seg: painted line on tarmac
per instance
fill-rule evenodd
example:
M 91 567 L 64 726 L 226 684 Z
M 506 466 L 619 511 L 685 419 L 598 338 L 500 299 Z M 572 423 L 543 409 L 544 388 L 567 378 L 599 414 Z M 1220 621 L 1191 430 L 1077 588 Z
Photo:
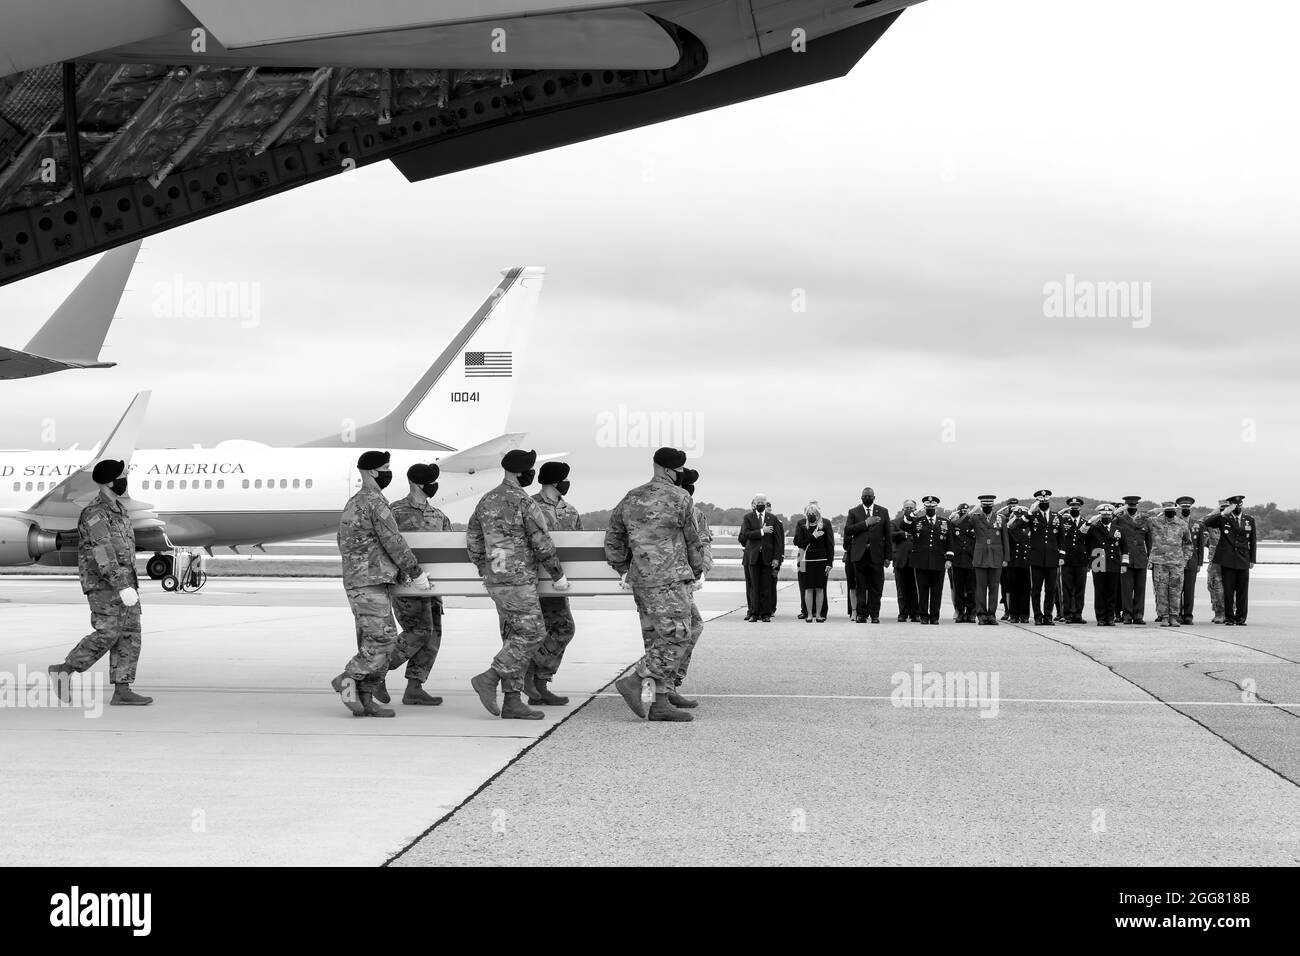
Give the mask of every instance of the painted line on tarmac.
M 1166 701 L 1155 699 L 1148 700 L 1037 698 L 1015 698 L 997 697 L 998 703 L 1071 704 L 1162 705 L 1254 707 L 1295 707 L 1300 705 L 1285 703 L 1215 701 Z M 793 694 L 717 694 L 701 693 L 689 695 L 693 698 L 757 700 L 825 700 L 895 702 L 902 704 L 922 704 L 929 703 L 935 707 L 943 706 L 943 702 L 914 697 L 894 697 L 890 695 L 815 695 Z M 594 696 L 603 698 L 620 699 L 618 694 L 601 693 Z

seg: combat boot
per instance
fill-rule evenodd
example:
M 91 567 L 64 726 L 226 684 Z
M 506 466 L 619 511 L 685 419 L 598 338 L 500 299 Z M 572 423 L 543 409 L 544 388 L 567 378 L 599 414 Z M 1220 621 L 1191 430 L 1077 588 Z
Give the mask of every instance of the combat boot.
M 534 676 L 533 685 L 534 689 L 528 696 L 528 704 L 534 705 L 538 704 L 555 706 L 568 705 L 569 697 L 556 695 L 550 692 L 547 687 L 549 681 L 545 679 L 539 679 Z
M 542 711 L 532 709 L 523 702 L 519 691 L 505 693 L 500 715 L 504 719 L 526 719 L 530 720 L 541 719 L 545 716 Z
M 699 706 L 698 700 L 683 697 L 674 690 L 669 690 L 667 693 L 668 702 L 675 707 L 682 709 L 693 709 Z
M 66 704 L 71 704 L 71 675 L 75 672 L 71 666 L 65 663 L 50 665 L 47 669 L 52 685 L 60 701 Z
M 642 682 L 638 675 L 633 671 L 616 680 L 613 684 L 635 715 L 644 719 L 647 715 L 646 705 L 642 698 Z
M 496 689 L 501 679 L 494 669 L 490 668 L 488 670 L 472 678 L 470 683 L 486 710 L 494 716 L 500 716 L 501 712 L 496 700 Z
M 425 705 L 434 706 L 442 704 L 443 698 L 439 696 L 433 696 L 425 692 L 419 681 L 410 679 L 402 698 L 402 703 L 406 705 Z
M 129 684 L 123 683 L 117 683 L 109 705 L 124 705 L 141 706 L 153 703 L 153 698 L 136 694 L 131 689 Z
M 369 717 L 390 718 L 395 716 L 395 711 L 380 706 L 375 702 L 373 693 L 362 691 L 358 694 L 363 710 L 362 714 Z
M 655 699 L 649 710 L 648 719 L 654 721 L 689 722 L 693 720 L 693 715 L 677 708 L 669 701 L 667 693 L 656 694 Z
M 533 663 L 529 663 L 522 676 L 523 690 L 530 698 L 529 703 L 536 703 L 539 696 L 535 681 L 535 672 Z
M 391 697 L 384 681 L 377 681 L 370 685 L 369 691 L 375 699 L 382 703 L 386 704 L 391 701 Z
M 359 698 L 355 681 L 344 672 L 332 679 L 331 685 L 335 692 L 339 694 L 345 706 L 356 716 L 364 716 L 364 709 Z

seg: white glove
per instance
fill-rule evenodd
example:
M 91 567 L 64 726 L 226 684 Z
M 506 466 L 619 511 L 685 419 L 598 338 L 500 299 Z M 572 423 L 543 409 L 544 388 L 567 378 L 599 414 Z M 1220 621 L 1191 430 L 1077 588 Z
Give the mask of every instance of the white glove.
M 419 590 L 425 591 L 432 590 L 433 586 L 426 572 L 422 572 L 410 582 L 413 586 Z
M 624 590 L 630 590 L 630 585 L 628 582 L 628 573 L 623 573 L 620 578 L 620 588 Z
M 553 586 L 556 591 L 564 592 L 570 590 L 571 584 L 567 578 L 563 573 L 561 577 L 553 582 Z
M 135 607 L 139 602 L 139 595 L 137 590 L 132 587 L 127 587 L 119 591 L 119 597 L 125 607 Z
M 704 587 L 705 581 L 703 575 L 700 578 L 694 581 L 692 589 L 695 591 L 699 591 Z

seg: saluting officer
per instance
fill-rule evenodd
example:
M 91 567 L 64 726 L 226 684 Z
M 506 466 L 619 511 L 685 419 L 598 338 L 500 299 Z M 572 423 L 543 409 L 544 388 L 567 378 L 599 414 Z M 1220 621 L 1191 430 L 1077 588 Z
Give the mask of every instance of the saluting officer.
M 1137 511 L 1142 496 L 1130 495 L 1122 497 L 1125 507 L 1114 519 L 1114 523 L 1124 537 L 1128 556 L 1127 564 L 1121 573 L 1120 582 L 1123 622 L 1138 625 L 1144 625 L 1145 602 L 1152 536 L 1150 517 Z
M 407 687 L 402 696 L 402 704 L 436 706 L 442 703 L 442 697 L 429 695 L 423 688 L 435 663 L 441 642 L 443 604 L 440 596 L 422 597 L 397 596 L 393 600 L 394 612 L 401 631 L 390 655 L 389 668 L 394 669 L 406 661 Z M 399 530 L 403 532 L 447 532 L 451 530 L 451 520 L 431 502 L 437 492 L 440 469 L 436 463 L 416 463 L 407 469 L 409 493 L 391 504 L 390 509 Z M 384 703 L 390 702 L 386 688 L 379 684 L 374 697 Z
M 1031 578 L 1034 624 L 1042 626 L 1054 625 L 1053 617 L 1056 589 L 1056 574 L 1064 559 L 1064 553 L 1060 541 L 1060 518 L 1051 512 L 1051 490 L 1039 490 L 1034 493 L 1037 505 L 1028 516 L 1029 534 L 1029 561 Z
M 914 573 L 918 596 L 916 608 L 921 624 L 939 625 L 945 569 L 951 567 L 954 554 L 951 548 L 949 522 L 936 514 L 940 499 L 933 495 L 925 495 L 922 500 L 924 515 L 919 515 L 915 512 L 905 513 L 900 520 L 902 528 L 911 541 L 910 566 Z
M 1127 542 L 1123 534 L 1113 522 L 1115 507 L 1107 501 L 1098 505 L 1097 514 L 1089 520 L 1088 545 L 1091 557 L 1096 622 L 1098 626 L 1115 626 L 1117 580 L 1125 563 Z
M 115 687 L 110 705 L 149 705 L 153 698 L 135 694 L 130 685 L 134 682 L 141 648 L 141 611 L 135 562 L 135 543 L 129 514 L 120 499 L 127 495 L 126 461 L 106 459 L 97 463 L 92 470 L 92 479 L 99 487 L 97 496 L 81 511 L 78 522 L 78 563 L 80 584 L 90 606 L 93 631 L 76 645 L 63 663 L 50 665 L 47 669 L 59 698 L 66 703 L 71 703 L 70 673 L 87 671 L 107 652 L 110 656 L 110 679 Z
M 1066 623 L 1086 623 L 1082 615 L 1085 599 L 1086 583 L 1090 559 L 1088 539 L 1089 523 L 1080 515 L 1084 499 L 1075 496 L 1067 499 L 1067 510 L 1061 515 L 1060 544 L 1064 554 L 1061 572 L 1063 609 Z
M 1008 534 L 1008 547 L 1006 553 L 1008 560 L 1004 565 L 1001 576 L 1001 604 L 1003 613 L 1001 619 L 1008 622 L 1012 617 L 1009 607 L 1011 569 L 1010 565 L 1011 549 L 1011 540 Z M 1004 522 L 1008 521 L 1012 510 L 1019 511 L 1019 498 L 1010 496 L 998 513 L 1003 516 Z
M 1249 575 L 1256 562 L 1257 550 L 1257 531 L 1255 517 L 1243 513 L 1244 495 L 1235 495 L 1226 499 L 1228 503 L 1222 510 L 1205 518 L 1205 525 L 1220 529 L 1221 533 L 1215 555 L 1215 563 L 1220 565 L 1223 587 L 1225 625 L 1245 626 L 1248 606 Z
M 1187 625 L 1194 624 L 1193 618 L 1196 580 L 1205 558 L 1206 530 L 1202 521 L 1191 516 L 1191 508 L 1196 503 L 1193 497 L 1184 495 L 1175 499 L 1181 517 L 1187 522 L 1192 541 L 1193 552 L 1186 565 L 1183 574 L 1182 611 L 1180 622 Z
M 1028 623 L 1030 612 L 1031 569 L 1030 560 L 1032 542 L 1029 509 L 1018 504 L 1008 507 L 1007 528 L 1010 545 L 1007 570 L 1007 612 L 1011 623 Z
M 970 513 L 970 504 L 963 502 L 957 506 L 955 514 L 950 517 L 951 548 L 954 554 L 950 576 L 956 623 L 976 623 L 975 599 L 976 576 L 973 563 L 976 533 L 972 527 L 957 524 Z
M 995 494 L 978 495 L 980 507 L 952 521 L 959 530 L 970 530 L 974 536 L 974 547 L 972 561 L 975 577 L 975 598 L 978 623 L 982 625 L 997 625 L 998 598 L 1002 571 L 1006 567 L 1009 545 L 1005 521 L 1001 512 L 994 513 Z

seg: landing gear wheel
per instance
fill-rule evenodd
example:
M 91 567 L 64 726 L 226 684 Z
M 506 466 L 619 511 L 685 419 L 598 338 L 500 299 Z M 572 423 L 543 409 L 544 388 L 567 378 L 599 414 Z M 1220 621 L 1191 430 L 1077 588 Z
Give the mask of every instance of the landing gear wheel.
M 169 573 L 162 577 L 161 581 L 161 585 L 164 591 L 172 592 L 177 590 L 178 586 L 178 580 L 175 575 Z
M 173 572 L 173 562 L 169 555 L 156 554 L 147 561 L 146 566 L 146 570 L 149 577 L 153 580 L 160 580 Z

